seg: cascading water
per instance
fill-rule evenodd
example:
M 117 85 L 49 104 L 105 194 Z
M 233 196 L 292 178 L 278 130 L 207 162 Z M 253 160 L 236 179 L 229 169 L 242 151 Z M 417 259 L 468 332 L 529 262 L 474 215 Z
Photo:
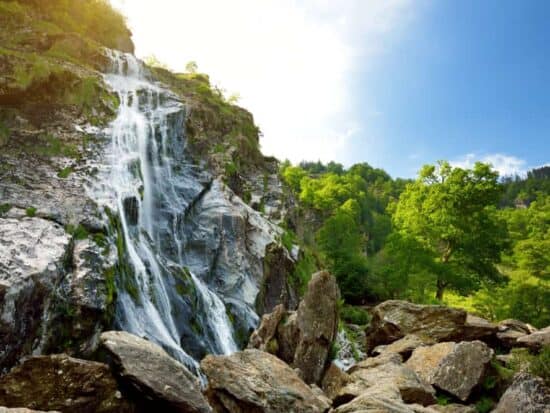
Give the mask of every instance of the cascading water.
M 124 249 L 124 258 L 130 269 L 117 293 L 116 322 L 119 328 L 159 343 L 176 358 L 196 370 L 199 364 L 182 346 L 182 335 L 191 328 L 207 352 L 228 354 L 237 350 L 233 335 L 233 329 L 224 303 L 208 285 L 185 268 L 185 259 L 182 247 L 185 237 L 181 227 L 185 212 L 194 196 L 202 190 L 192 166 L 183 159 L 185 146 L 184 135 L 185 108 L 172 93 L 149 80 L 140 62 L 133 55 L 111 52 L 113 70 L 104 76 L 106 82 L 118 96 L 120 101 L 118 112 L 108 131 L 111 140 L 104 172 L 100 176 L 100 190 L 94 192 L 98 201 L 117 211 L 120 218 L 118 237 L 119 249 Z M 187 296 L 177 289 L 190 292 Z M 180 308 L 189 308 L 188 312 L 182 312 Z

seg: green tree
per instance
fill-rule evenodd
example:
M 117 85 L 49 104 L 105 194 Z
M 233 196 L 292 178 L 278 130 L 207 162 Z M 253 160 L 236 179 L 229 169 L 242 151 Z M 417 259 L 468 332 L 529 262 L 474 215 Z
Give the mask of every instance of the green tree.
M 500 255 L 507 243 L 506 229 L 495 212 L 500 196 L 500 188 L 498 182 L 498 173 L 492 171 L 489 165 L 477 162 L 472 170 L 453 167 L 448 162 L 440 162 L 437 166 L 427 165 L 422 168 L 416 181 L 408 185 L 396 204 L 393 219 L 394 226 L 402 235 L 414 237 L 434 258 L 430 270 L 435 273 L 436 300 L 442 300 L 445 289 L 450 288 L 464 294 L 480 288 L 482 281 L 498 281 L 502 278 L 495 265 L 500 261 Z
M 185 69 L 186 73 L 195 74 L 198 72 L 198 66 L 196 62 L 194 61 L 190 61 L 186 64 Z

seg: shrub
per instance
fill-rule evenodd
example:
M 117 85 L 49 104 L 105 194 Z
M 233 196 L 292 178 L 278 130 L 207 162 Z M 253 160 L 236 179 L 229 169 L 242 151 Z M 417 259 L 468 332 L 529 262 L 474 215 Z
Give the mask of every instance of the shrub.
M 362 308 L 348 305 L 344 305 L 341 309 L 340 313 L 341 319 L 348 323 L 352 324 L 361 325 L 367 325 L 370 321 L 370 315 L 367 311 Z

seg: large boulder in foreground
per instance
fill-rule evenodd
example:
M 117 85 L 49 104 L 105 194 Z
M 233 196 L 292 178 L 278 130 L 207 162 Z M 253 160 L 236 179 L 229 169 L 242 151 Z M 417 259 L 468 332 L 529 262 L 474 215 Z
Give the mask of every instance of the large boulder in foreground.
M 120 380 L 133 390 L 137 396 L 141 395 L 152 401 L 152 405 L 160 411 L 188 413 L 210 413 L 211 409 L 201 392 L 198 380 L 187 368 L 167 354 L 160 346 L 131 334 L 124 332 L 111 331 L 102 333 L 100 337 L 101 347 L 107 354 Z
M 340 297 L 339 289 L 335 278 L 327 272 L 318 272 L 312 276 L 305 294 L 296 312 L 284 311 L 283 305 L 275 306 L 273 313 L 263 315 L 259 328 L 251 335 L 248 347 L 258 349 L 269 352 L 299 370 L 302 377 L 306 383 L 320 384 L 327 365 L 331 346 L 336 338 L 338 326 L 338 304 Z
M 324 271 L 314 274 L 309 282 L 308 287 L 303 299 L 299 305 L 297 313 L 297 321 L 299 332 L 299 336 L 294 358 L 293 366 L 301 370 L 303 379 L 307 383 L 320 383 L 328 361 L 331 346 L 336 337 L 338 329 L 339 314 L 338 305 L 340 297 L 340 292 L 335 277 Z
M 31 357 L 0 379 L 0 405 L 10 407 L 25 407 L 30 409 L 53 410 L 62 412 L 97 413 L 122 413 L 134 411 L 130 405 L 123 399 L 116 382 L 108 366 L 102 363 L 88 361 L 72 358 L 66 355 L 52 355 Z
M 317 413 L 327 411 L 330 406 L 318 397 L 306 383 L 285 363 L 273 355 L 257 350 L 246 350 L 227 356 L 220 356 L 208 355 L 201 361 L 201 367 L 208 379 L 208 387 L 206 394 L 216 412 L 223 413 L 278 413 L 283 412 L 306 413 Z
M 444 306 L 430 305 L 419 305 L 404 301 L 396 300 L 389 300 L 380 304 L 373 309 L 371 323 L 366 332 L 367 348 L 370 353 L 378 345 L 391 343 L 404 337 L 408 334 L 415 334 L 432 340 L 436 342 L 447 341 L 459 336 L 462 332 L 468 315 L 465 311 Z
M 546 413 L 550 412 L 550 391 L 541 378 L 533 376 L 527 373 L 519 373 L 514 378 L 512 385 L 505 391 L 493 413 Z
M 415 350 L 406 364 L 418 374 L 425 381 L 455 396 L 463 401 L 467 400 L 474 387 L 480 384 L 493 355 L 493 351 L 484 343 L 480 341 L 458 343 L 450 342 L 439 343 L 429 347 L 420 347 Z

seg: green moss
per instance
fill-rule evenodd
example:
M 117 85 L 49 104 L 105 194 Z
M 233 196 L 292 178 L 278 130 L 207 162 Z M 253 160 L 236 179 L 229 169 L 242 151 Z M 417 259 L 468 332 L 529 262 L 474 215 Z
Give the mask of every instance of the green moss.
M 4 215 L 11 210 L 12 206 L 10 204 L 4 203 L 6 204 L 0 204 L 0 216 L 2 216 Z
M 278 341 L 274 338 L 267 343 L 266 350 L 268 353 L 276 355 L 278 352 L 279 348 Z
M 441 406 L 445 406 L 451 403 L 452 403 L 452 398 L 447 395 L 443 394 L 438 394 L 437 397 L 437 404 Z
M 495 403 L 491 398 L 487 397 L 482 397 L 475 405 L 476 411 L 479 413 L 487 413 L 491 411 L 495 405 Z
M 62 179 L 65 179 L 69 177 L 69 176 L 73 171 L 72 167 L 66 167 L 64 168 L 58 172 L 57 176 Z
M 26 215 L 29 217 L 34 217 L 36 214 L 37 209 L 34 207 L 30 207 L 26 209 Z
M 51 134 L 40 135 L 37 139 L 31 141 L 25 142 L 21 145 L 23 150 L 27 153 L 30 153 L 45 157 L 50 157 L 63 156 L 73 158 L 78 158 L 79 154 L 78 148 L 74 144 L 65 142 Z
M 339 344 L 335 341 L 331 344 L 329 352 L 329 360 L 335 360 L 337 357 L 341 349 Z
M 76 226 L 69 224 L 65 225 L 65 230 L 68 234 L 72 235 L 73 238 L 77 240 L 83 240 L 87 238 L 88 238 L 89 234 L 88 230 L 83 226 L 80 224 Z

